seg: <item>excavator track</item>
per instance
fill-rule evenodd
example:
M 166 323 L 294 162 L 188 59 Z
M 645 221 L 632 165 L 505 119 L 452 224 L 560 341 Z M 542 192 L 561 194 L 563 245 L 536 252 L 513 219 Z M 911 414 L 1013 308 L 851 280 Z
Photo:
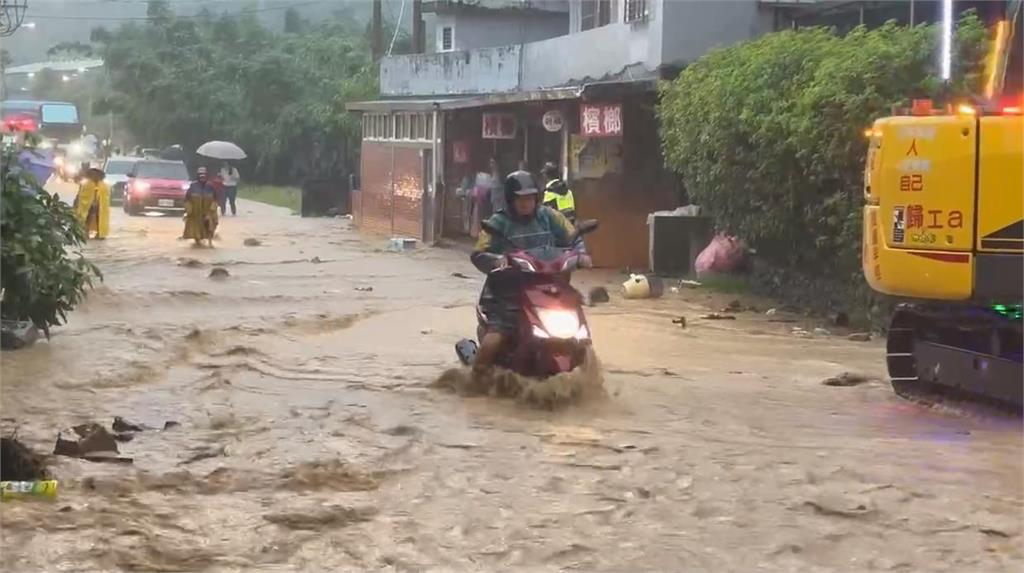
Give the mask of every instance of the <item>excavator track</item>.
M 893 315 L 887 341 L 887 362 L 889 375 L 895 392 L 903 398 L 931 403 L 949 400 L 978 402 L 1020 413 L 1024 407 L 1024 369 L 1022 365 L 1022 325 L 1019 305 L 1004 307 L 973 305 L 901 304 Z

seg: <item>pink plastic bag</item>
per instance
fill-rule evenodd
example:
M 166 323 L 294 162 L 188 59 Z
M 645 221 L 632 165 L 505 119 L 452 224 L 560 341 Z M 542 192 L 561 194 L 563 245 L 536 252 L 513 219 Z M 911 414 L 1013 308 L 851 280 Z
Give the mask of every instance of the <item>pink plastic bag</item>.
M 694 264 L 698 276 L 710 273 L 727 273 L 736 269 L 743 260 L 744 250 L 739 241 L 735 237 L 719 234 L 714 237 L 706 248 L 697 257 Z

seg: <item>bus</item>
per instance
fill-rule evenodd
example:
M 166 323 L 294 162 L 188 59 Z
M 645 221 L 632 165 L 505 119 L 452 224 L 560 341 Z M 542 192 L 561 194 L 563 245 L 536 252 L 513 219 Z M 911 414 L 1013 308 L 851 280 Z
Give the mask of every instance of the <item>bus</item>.
M 45 141 L 53 145 L 73 143 L 83 135 L 84 127 L 81 122 L 78 106 L 72 102 L 21 100 L 5 100 L 0 103 L 0 119 L 4 133 L 22 132 L 35 133 Z

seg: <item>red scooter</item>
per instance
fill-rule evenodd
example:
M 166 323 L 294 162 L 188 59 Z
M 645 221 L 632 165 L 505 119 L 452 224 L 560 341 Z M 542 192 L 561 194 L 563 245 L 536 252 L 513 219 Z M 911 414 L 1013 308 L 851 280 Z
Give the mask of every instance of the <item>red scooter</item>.
M 571 273 L 579 267 L 589 265 L 589 258 L 571 248 L 542 247 L 528 250 L 518 249 L 506 255 L 493 255 L 497 258 L 506 257 L 508 264 L 493 272 L 516 273 L 515 279 L 519 302 L 519 317 L 515 335 L 505 343 L 494 364 L 528 377 L 543 378 L 571 371 L 581 365 L 591 344 L 591 335 L 583 311 L 583 297 L 570 283 Z M 474 340 L 464 339 L 455 345 L 457 354 L 462 364 L 471 365 L 476 355 L 477 344 Z M 579 222 L 574 240 L 596 229 L 598 223 L 592 220 Z M 482 339 L 486 328 L 481 308 L 477 306 L 478 337 Z M 484 222 L 483 229 L 495 236 L 505 238 L 502 233 Z

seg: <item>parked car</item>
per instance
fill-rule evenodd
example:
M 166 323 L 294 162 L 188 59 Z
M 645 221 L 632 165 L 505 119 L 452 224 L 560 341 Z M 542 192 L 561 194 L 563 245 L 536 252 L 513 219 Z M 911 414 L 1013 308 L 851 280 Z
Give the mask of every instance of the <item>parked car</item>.
M 185 194 L 190 184 L 190 178 L 184 162 L 149 159 L 141 159 L 136 162 L 129 173 L 123 201 L 124 211 L 131 216 L 139 215 L 146 211 L 182 211 L 185 207 Z
M 105 161 L 103 168 L 105 175 L 105 181 L 110 189 L 111 204 L 119 204 L 123 202 L 126 186 L 129 181 L 129 174 L 140 158 L 135 157 L 117 156 L 112 156 Z

